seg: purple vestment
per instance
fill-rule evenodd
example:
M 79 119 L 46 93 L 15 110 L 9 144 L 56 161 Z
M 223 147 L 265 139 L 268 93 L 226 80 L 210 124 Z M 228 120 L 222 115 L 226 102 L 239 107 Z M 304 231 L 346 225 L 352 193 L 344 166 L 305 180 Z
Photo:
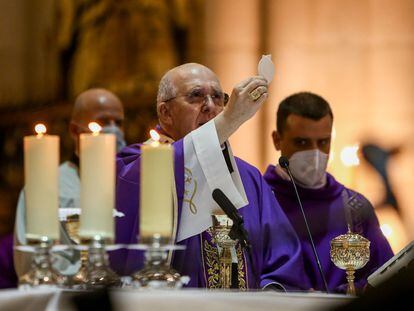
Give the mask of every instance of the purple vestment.
M 273 282 L 281 284 L 287 289 L 306 289 L 310 287 L 304 270 L 299 241 L 291 225 L 258 170 L 245 162 L 236 158 L 236 161 L 249 203 L 238 211 L 242 216 L 252 246 L 253 268 L 247 255 L 242 252 L 239 245 L 236 249 L 238 258 L 244 263 L 238 266 L 239 285 L 242 289 L 263 287 Z M 116 220 L 116 243 L 136 243 L 139 230 L 138 212 L 139 192 L 140 145 L 136 144 L 126 148 L 118 155 L 117 164 L 117 209 L 126 215 Z M 175 252 L 173 258 L 173 267 L 183 275 L 188 275 L 191 279 L 188 287 L 214 287 L 217 283 L 218 271 L 214 271 L 217 261 L 217 252 L 208 230 L 177 243 L 186 246 L 186 250 Z M 141 252 L 130 250 L 123 250 L 111 253 L 111 265 L 120 275 L 129 275 L 143 266 L 143 257 Z M 184 162 L 183 139 L 174 143 L 174 155 L 175 177 L 177 191 L 179 214 L 182 206 L 184 191 Z
M 0 289 L 17 287 L 17 276 L 14 268 L 13 259 L 13 237 L 12 233 L 0 238 Z
M 342 184 L 336 181 L 332 175 L 327 174 L 327 184 L 319 189 L 309 189 L 298 186 L 298 190 L 308 221 L 330 292 L 343 292 L 346 288 L 346 274 L 332 263 L 330 259 L 330 241 L 337 236 L 347 233 L 347 223 L 343 196 L 344 189 L 350 197 L 355 194 L 361 205 L 360 209 L 352 214 L 353 224 L 353 230 L 365 237 L 371 242 L 370 249 L 370 260 L 365 267 L 356 271 L 356 287 L 361 289 L 365 286 L 367 277 L 394 255 L 389 244 L 380 229 L 378 221 L 372 206 L 367 199 L 360 194 L 345 188 Z M 316 290 L 324 290 L 324 288 L 309 240 L 303 218 L 291 182 L 281 178 L 275 171 L 275 166 L 270 165 L 264 175 L 265 179 L 271 187 L 277 199 L 296 231 L 301 241 L 305 263 L 305 268 L 312 282 L 312 287 Z

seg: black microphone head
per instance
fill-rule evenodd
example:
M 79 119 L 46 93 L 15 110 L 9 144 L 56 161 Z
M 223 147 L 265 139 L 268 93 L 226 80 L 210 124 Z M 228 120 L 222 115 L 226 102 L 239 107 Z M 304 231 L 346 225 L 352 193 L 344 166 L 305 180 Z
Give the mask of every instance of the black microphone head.
M 216 188 L 216 189 L 213 190 L 212 195 L 213 199 L 215 200 L 218 205 L 220 205 L 223 199 L 224 194 L 221 189 Z
M 213 198 L 216 202 L 221 208 L 228 217 L 236 223 L 242 221 L 242 220 L 238 213 L 236 208 L 226 195 L 224 193 L 222 190 L 217 188 L 213 190 L 212 195 Z
M 283 168 L 288 168 L 289 166 L 289 161 L 287 157 L 283 156 L 282 155 L 279 159 L 279 165 Z

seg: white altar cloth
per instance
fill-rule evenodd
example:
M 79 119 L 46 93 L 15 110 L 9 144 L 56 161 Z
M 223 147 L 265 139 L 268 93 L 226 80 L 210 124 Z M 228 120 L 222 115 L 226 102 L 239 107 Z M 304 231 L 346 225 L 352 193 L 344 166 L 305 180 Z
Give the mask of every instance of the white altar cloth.
M 163 290 L 140 290 L 121 289 L 110 291 L 110 296 L 114 310 L 181 311 L 186 310 L 207 311 L 235 310 L 239 311 L 252 310 L 264 310 L 268 311 L 275 310 L 327 310 L 350 302 L 352 298 L 348 296 L 318 293 L 281 293 L 256 291 L 258 292 L 240 292 L 197 289 L 173 290 L 169 291 Z M 51 289 L 36 289 L 34 290 L 0 290 L 0 310 L 75 310 L 70 302 L 73 296 L 80 292 Z

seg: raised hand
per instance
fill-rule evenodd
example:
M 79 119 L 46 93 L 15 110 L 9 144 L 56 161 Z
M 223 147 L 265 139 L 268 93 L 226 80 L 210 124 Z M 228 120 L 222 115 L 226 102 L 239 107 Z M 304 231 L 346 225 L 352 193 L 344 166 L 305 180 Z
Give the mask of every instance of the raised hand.
M 228 103 L 224 110 L 215 119 L 215 123 L 220 143 L 224 143 L 243 123 L 252 118 L 266 100 L 268 96 L 268 84 L 265 78 L 258 76 L 254 76 L 242 81 L 235 86 L 233 90 Z

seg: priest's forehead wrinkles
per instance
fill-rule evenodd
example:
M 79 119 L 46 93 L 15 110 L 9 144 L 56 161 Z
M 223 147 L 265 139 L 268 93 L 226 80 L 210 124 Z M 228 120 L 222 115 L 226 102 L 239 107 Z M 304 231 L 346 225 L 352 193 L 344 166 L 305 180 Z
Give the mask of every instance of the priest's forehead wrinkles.
M 221 86 L 217 83 L 213 82 L 203 83 L 195 83 L 189 82 L 191 83 L 185 83 L 184 87 L 185 89 L 190 91 L 194 90 L 207 91 L 212 91 L 221 92 Z
M 221 86 L 219 82 L 215 77 L 215 76 L 208 75 L 204 75 L 202 76 L 198 76 L 182 77 L 181 81 L 181 85 L 185 87 L 184 88 L 188 89 L 192 89 L 199 88 L 217 90 L 221 90 Z

